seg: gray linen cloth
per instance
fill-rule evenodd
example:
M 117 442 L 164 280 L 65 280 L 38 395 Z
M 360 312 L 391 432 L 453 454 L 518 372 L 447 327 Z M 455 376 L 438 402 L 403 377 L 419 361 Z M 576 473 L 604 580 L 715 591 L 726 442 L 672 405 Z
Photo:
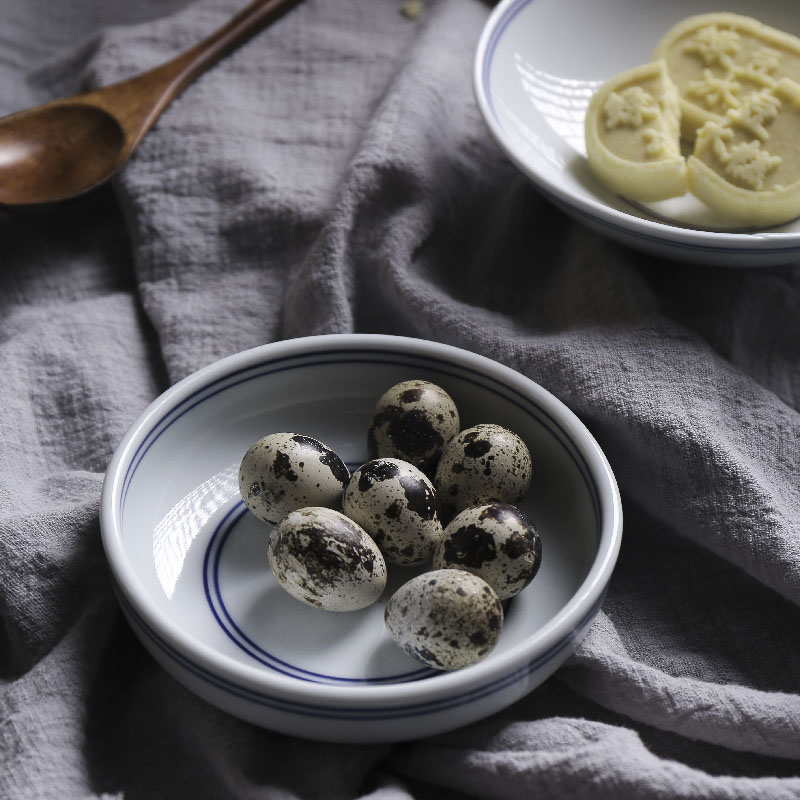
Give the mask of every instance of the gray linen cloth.
M 800 798 L 800 272 L 797 265 L 749 270 L 701 267 L 655 259 L 606 241 L 552 208 L 500 154 L 478 114 L 471 90 L 472 54 L 491 7 L 477 0 L 427 0 L 416 18 L 403 13 L 401 0 L 308 0 L 197 81 L 171 106 L 114 185 L 49 213 L 0 213 L 0 797 L 5 798 L 450 798 Z M 508 710 L 458 731 L 400 745 L 342 746 L 291 739 L 241 722 L 205 704 L 172 680 L 140 647 L 115 604 L 99 535 L 98 506 L 102 477 L 114 447 L 139 412 L 168 385 L 218 358 L 258 344 L 301 335 L 351 331 L 402 334 L 446 342 L 495 358 L 543 384 L 581 417 L 605 449 L 620 484 L 627 521 L 622 553 L 604 608 L 578 651 L 554 677 Z M 115 81 L 165 60 L 208 33 L 241 7 L 235 0 L 4 0 L 0 9 L 0 113 Z

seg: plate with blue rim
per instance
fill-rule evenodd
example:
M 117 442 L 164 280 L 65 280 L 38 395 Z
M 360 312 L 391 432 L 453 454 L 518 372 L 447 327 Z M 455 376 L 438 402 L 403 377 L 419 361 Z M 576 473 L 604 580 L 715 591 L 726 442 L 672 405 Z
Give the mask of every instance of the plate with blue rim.
M 690 195 L 646 205 L 636 204 L 606 189 L 591 172 L 586 156 L 583 127 L 589 100 L 600 85 L 617 74 L 651 61 L 654 47 L 671 26 L 694 14 L 722 11 L 748 16 L 799 37 L 800 25 L 795 5 L 787 0 L 764 0 L 760 3 L 714 0 L 699 4 L 685 0 L 664 3 L 629 0 L 503 0 L 493 10 L 480 37 L 474 61 L 473 84 L 478 107 L 498 146 L 543 195 L 582 224 L 624 245 L 664 259 L 726 267 L 766 267 L 793 262 L 800 258 L 800 219 L 769 229 L 738 229 Z

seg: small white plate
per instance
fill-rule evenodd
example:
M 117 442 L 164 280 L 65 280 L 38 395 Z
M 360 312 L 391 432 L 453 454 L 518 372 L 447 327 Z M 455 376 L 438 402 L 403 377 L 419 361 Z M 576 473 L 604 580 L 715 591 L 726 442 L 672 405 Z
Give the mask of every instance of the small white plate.
M 493 361 L 446 345 L 388 336 L 346 335 L 312 337 L 268 345 L 224 359 L 183 380 L 153 403 L 127 433 L 110 464 L 104 486 L 101 514 L 102 535 L 122 608 L 144 644 L 161 664 L 199 696 L 242 718 L 293 735 L 339 741 L 387 741 L 417 737 L 457 727 L 501 709 L 534 688 L 566 659 L 597 613 L 615 562 L 621 538 L 621 506 L 613 475 L 593 437 L 565 406 L 531 380 Z M 268 568 L 266 552 L 270 528 L 247 511 L 238 494 L 237 467 L 248 446 L 269 432 L 290 431 L 313 435 L 334 449 L 353 470 L 366 460 L 367 429 L 377 398 L 392 385 L 407 378 L 429 378 L 452 394 L 466 427 L 481 421 L 501 423 L 520 434 L 533 452 L 534 484 L 523 506 L 539 529 L 543 547 L 542 567 L 532 584 L 510 602 L 499 644 L 483 662 L 453 673 L 435 672 L 405 654 L 384 631 L 383 614 L 390 593 L 417 571 L 390 567 L 389 587 L 377 604 L 358 612 L 336 613 L 305 606 L 279 587 Z
M 640 250 L 668 258 L 733 267 L 769 266 L 800 259 L 800 219 L 765 231 L 739 232 L 727 231 L 728 225 L 691 195 L 643 207 L 634 204 L 605 189 L 593 175 L 587 162 L 583 128 L 586 109 L 595 89 L 614 75 L 650 61 L 655 45 L 671 26 L 684 18 L 699 13 L 726 11 L 752 16 L 769 25 L 799 36 L 800 26 L 796 5 L 788 0 L 764 0 L 760 3 L 711 0 L 701 5 L 683 0 L 664 2 L 632 0 L 503 0 L 493 11 L 482 34 L 475 59 L 474 84 L 478 105 L 499 146 L 545 195 L 579 221 L 609 237 Z

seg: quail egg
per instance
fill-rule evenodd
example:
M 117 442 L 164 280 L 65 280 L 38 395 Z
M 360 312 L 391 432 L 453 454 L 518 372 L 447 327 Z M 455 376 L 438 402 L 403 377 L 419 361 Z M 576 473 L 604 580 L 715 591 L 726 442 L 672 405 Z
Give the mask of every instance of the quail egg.
M 360 526 L 338 511 L 323 507 L 308 507 L 289 512 L 271 531 L 268 548 L 269 566 L 278 583 L 290 594 L 304 603 L 331 611 L 352 611 L 367 607 L 377 600 L 385 588 L 387 573 L 383 557 L 374 541 Z
M 275 524 L 290 511 L 306 506 L 339 507 L 343 491 L 350 477 L 349 470 L 339 456 L 328 447 L 312 437 L 294 433 L 273 433 L 261 439 L 250 448 L 242 459 L 238 475 L 240 493 L 246 505 L 259 519 Z
M 402 585 L 390 598 L 384 614 L 386 628 L 396 643 L 406 652 L 429 666 L 443 670 L 456 670 L 479 661 L 491 651 L 497 642 L 503 626 L 503 610 L 499 599 L 489 584 L 477 576 L 461 570 L 444 569 L 422 573 Z
M 529 487 L 532 471 L 531 455 L 524 441 L 515 433 L 497 424 L 485 423 L 463 430 L 449 442 L 441 456 L 435 475 L 434 481 L 440 506 L 440 512 L 445 523 L 460 511 L 478 503 L 497 501 L 514 504 L 523 498 Z
M 382 458 L 369 461 L 354 472 L 343 496 L 342 510 L 349 517 L 363 527 L 378 545 L 387 563 L 407 566 L 420 565 L 429 560 L 442 535 L 442 526 L 438 516 L 434 486 L 422 471 L 405 461 L 392 458 Z
M 536 529 L 523 512 L 513 505 L 495 502 L 471 507 L 459 513 L 445 528 L 442 539 L 433 556 L 434 569 L 452 568 L 465 570 L 482 578 L 491 585 L 501 600 L 509 599 L 528 585 L 538 572 L 541 562 L 541 539 Z
M 432 475 L 444 447 L 458 432 L 460 427 L 459 415 L 454 402 L 448 393 L 436 384 L 423 380 L 416 379 L 401 382 L 391 387 L 380 397 L 374 410 L 367 438 L 368 453 L 370 458 L 385 457 L 396 458 L 410 462 L 427 474 Z

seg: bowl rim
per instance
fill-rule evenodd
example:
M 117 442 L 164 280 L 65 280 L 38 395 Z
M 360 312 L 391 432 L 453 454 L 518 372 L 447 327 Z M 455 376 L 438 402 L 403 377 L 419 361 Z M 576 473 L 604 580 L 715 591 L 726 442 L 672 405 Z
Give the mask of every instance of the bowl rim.
M 515 681 L 534 671 L 567 647 L 599 610 L 619 553 L 622 533 L 622 507 L 618 486 L 604 453 L 576 414 L 537 382 L 494 360 L 455 346 L 407 337 L 382 334 L 323 334 L 268 343 L 222 358 L 185 377 L 154 399 L 132 424 L 114 452 L 104 478 L 100 507 L 101 536 L 120 604 L 142 629 L 179 662 L 188 660 L 207 679 L 218 679 L 244 691 L 268 692 L 290 706 L 311 702 L 313 707 L 374 708 L 377 702 L 392 707 L 413 700 L 415 706 L 436 706 L 455 695 L 474 699 L 475 692 L 500 691 L 513 675 Z M 163 614 L 138 577 L 127 556 L 120 525 L 121 492 L 127 470 L 141 440 L 153 424 L 188 397 L 205 386 L 263 360 L 266 354 L 271 358 L 299 358 L 332 350 L 383 351 L 442 359 L 499 381 L 504 386 L 533 399 L 536 405 L 554 418 L 582 457 L 597 492 L 600 514 L 597 549 L 587 574 L 572 598 L 536 634 L 502 653 L 466 668 L 407 683 L 347 686 L 306 681 L 235 660 L 183 631 L 168 615 Z
M 731 232 L 696 229 L 648 219 L 617 209 L 591 198 L 584 198 L 566 191 L 556 182 L 534 170 L 515 150 L 510 143 L 495 111 L 489 84 L 493 55 L 505 29 L 521 11 L 537 0 L 502 0 L 491 12 L 480 35 L 473 63 L 473 93 L 482 116 L 497 144 L 514 165 L 535 184 L 546 197 L 564 209 L 586 220 L 617 232 L 659 245 L 667 244 L 671 247 L 710 254 L 725 254 L 733 252 L 740 254 L 779 255 L 800 252 L 800 234 L 795 232 L 773 231 Z

